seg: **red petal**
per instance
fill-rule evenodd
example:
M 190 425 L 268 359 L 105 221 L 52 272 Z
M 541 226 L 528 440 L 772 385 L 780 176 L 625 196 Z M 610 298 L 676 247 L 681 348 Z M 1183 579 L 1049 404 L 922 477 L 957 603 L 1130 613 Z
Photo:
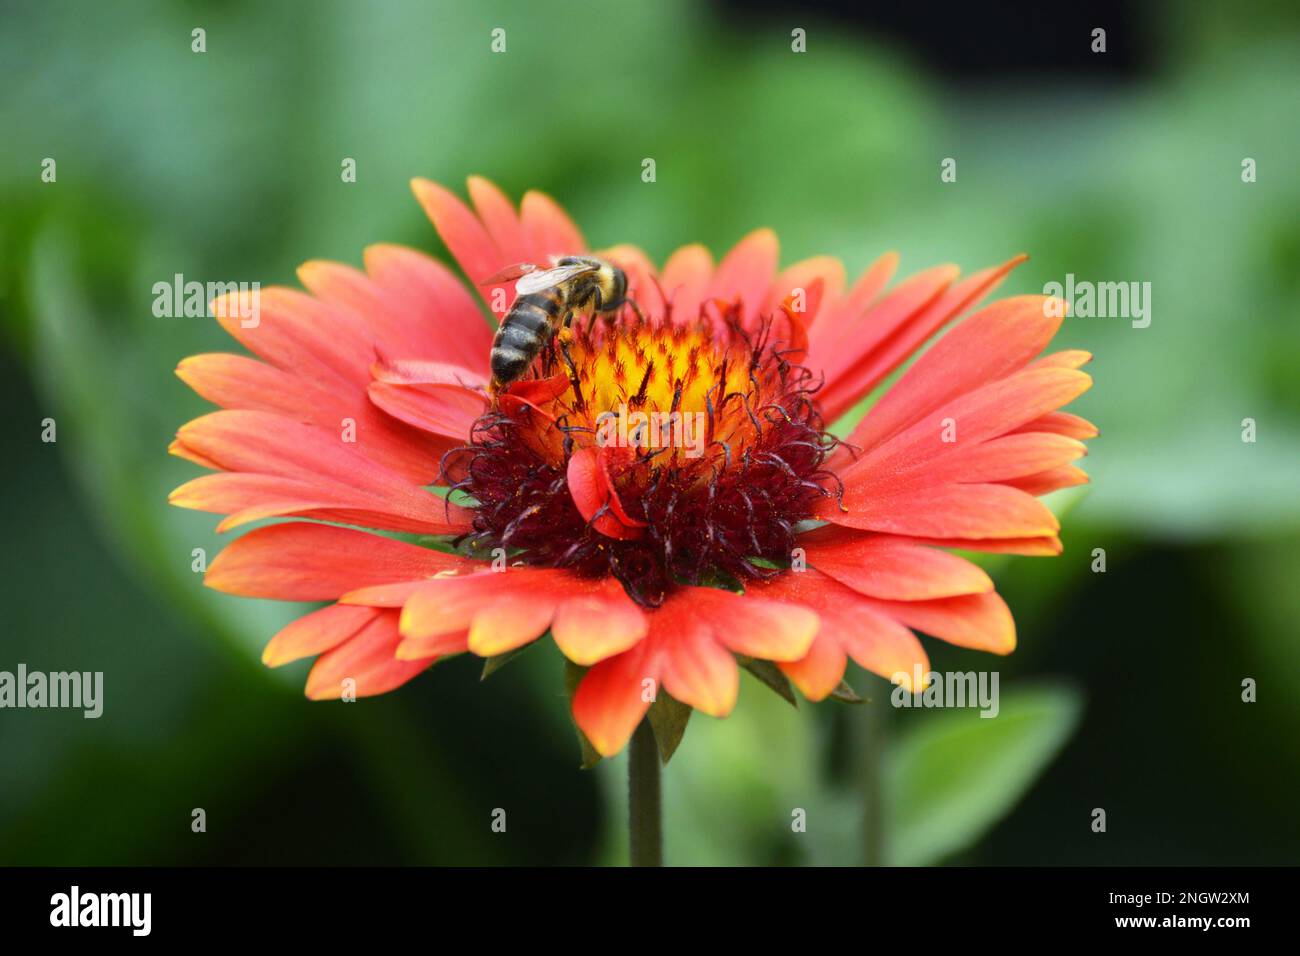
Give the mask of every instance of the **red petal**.
M 804 324 L 811 328 L 819 315 L 837 308 L 843 295 L 846 278 L 843 264 L 838 259 L 828 256 L 817 256 L 792 265 L 778 275 L 769 291 L 764 313 L 772 313 L 799 289 L 804 290 L 807 307 L 801 315 Z M 816 285 L 823 291 L 815 304 L 812 300 L 810 290 Z
M 829 420 L 846 411 L 907 359 L 939 328 L 977 302 L 998 285 L 1008 272 L 1026 258 L 1018 256 L 999 266 L 982 270 L 947 288 L 957 275 L 956 267 L 938 267 L 903 283 L 864 317 L 864 327 L 884 330 L 884 335 L 874 335 L 846 344 L 845 359 L 831 363 L 827 370 L 827 389 L 818 396 Z M 937 288 L 941 295 L 927 295 Z
M 306 657 L 318 655 L 335 647 L 356 634 L 382 612 L 375 608 L 342 606 L 335 604 L 313 612 L 292 622 L 273 637 L 264 650 L 262 660 L 266 666 L 275 667 Z
M 488 409 L 487 397 L 481 392 L 456 385 L 397 385 L 376 381 L 369 386 L 368 393 L 372 402 L 390 415 L 412 426 L 437 435 L 467 440 L 474 422 Z
M 294 516 L 363 526 L 368 528 L 429 534 L 456 534 L 469 530 L 468 512 L 453 504 L 446 513 L 439 514 L 437 509 L 421 514 L 399 514 L 381 497 L 369 496 L 335 483 L 244 473 L 220 473 L 195 479 L 174 490 L 168 500 L 175 506 L 227 515 L 215 528 L 220 534 L 253 521 L 274 517 Z
M 818 616 L 804 607 L 714 588 L 687 587 L 679 590 L 673 600 L 673 608 L 689 613 L 694 625 L 702 628 L 719 643 L 737 653 L 769 660 L 796 660 L 804 656 L 817 632 Z
M 998 301 L 955 326 L 920 357 L 879 400 L 847 440 L 868 450 L 896 435 L 954 399 L 1019 370 L 1044 349 L 1058 330 L 1063 317 L 1046 315 L 1047 296 L 1022 296 Z
M 549 626 L 555 610 L 555 601 L 553 597 L 508 592 L 497 596 L 474 614 L 467 638 L 468 650 L 482 657 L 491 657 L 511 651 L 541 636 Z
M 726 717 L 734 707 L 739 689 L 739 671 L 733 655 L 709 633 L 709 628 L 696 624 L 662 636 L 656 646 L 661 650 L 662 685 L 674 698 L 714 717 Z
M 360 587 L 346 592 L 338 597 L 338 603 L 352 605 L 395 608 L 401 608 L 425 585 L 427 578 L 439 576 L 436 574 L 405 581 Z M 481 563 L 477 563 L 478 567 L 467 570 L 463 573 L 472 574 L 487 567 Z M 449 571 L 449 575 L 460 571 Z
M 1035 496 L 1042 495 L 1065 488 L 1087 484 L 1090 479 L 1082 469 L 1072 465 L 1067 465 L 1005 481 L 1007 485 Z
M 258 292 L 256 325 L 249 310 L 251 293 L 218 297 L 211 305 L 213 313 L 226 331 L 257 355 L 279 368 L 313 383 L 328 391 L 363 386 L 369 378 L 368 367 L 373 354 L 373 333 L 357 313 L 323 303 L 300 291 L 272 286 Z
M 590 665 L 631 648 L 648 634 L 648 622 L 645 614 L 637 604 L 630 599 L 617 581 L 607 580 L 589 583 L 584 581 L 574 588 L 575 592 L 560 603 L 551 622 L 551 632 L 556 644 L 569 660 L 581 665 Z
M 578 228 L 559 205 L 549 196 L 538 191 L 530 191 L 524 195 L 521 204 L 521 215 L 523 227 L 531 242 L 535 261 L 544 262 L 548 256 L 581 255 L 587 250 L 586 242 Z
M 380 244 L 367 247 L 364 256 L 365 265 L 371 277 L 390 292 L 400 304 L 409 322 L 426 330 L 435 341 L 434 347 L 402 354 L 420 355 L 427 359 L 450 362 L 485 376 L 488 370 L 488 358 L 492 336 L 492 328 L 470 291 L 445 265 L 420 252 L 399 245 Z
M 986 539 L 969 539 L 922 537 L 910 537 L 908 540 L 937 547 L 953 548 L 992 553 L 1003 553 L 1030 556 L 1055 556 L 1062 553 L 1062 546 L 1059 538 L 1054 535 L 1020 538 Z
M 938 326 L 928 321 L 910 336 L 904 337 L 908 329 L 918 326 L 930 307 L 939 301 L 945 290 L 956 280 L 960 270 L 951 264 L 932 268 L 903 281 L 855 322 L 845 321 L 839 324 L 839 341 L 822 340 L 822 349 L 809 360 L 821 360 L 826 377 L 826 385 L 817 395 L 828 421 L 833 420 L 868 391 L 871 385 L 888 373 L 886 347 L 892 341 L 911 341 L 923 330 L 927 338 Z
M 649 633 L 629 650 L 594 665 L 584 678 L 573 700 L 574 719 L 599 752 L 607 756 L 621 750 L 647 709 L 660 683 L 673 697 L 712 716 L 725 716 L 734 707 L 739 687 L 739 672 L 730 648 L 741 653 L 773 653 L 785 659 L 798 659 L 807 653 L 817 626 L 817 615 L 805 607 L 708 588 L 685 587 L 675 591 L 661 607 L 648 613 Z
M 378 526 L 446 534 L 465 527 L 467 515 L 453 504 L 449 509 L 443 500 L 365 455 L 367 436 L 358 422 L 355 444 L 341 440 L 341 433 L 305 424 L 271 412 L 225 410 L 215 412 L 185 424 L 177 434 L 181 444 L 226 470 L 295 479 L 320 488 L 322 494 L 331 499 L 341 496 L 356 502 L 356 511 L 388 515 L 392 520 Z
M 310 422 L 336 434 L 347 417 L 355 421 L 358 438 L 368 457 L 418 484 L 427 484 L 438 473 L 434 461 L 442 453 L 429 436 L 396 421 L 374 408 L 364 395 L 370 373 L 361 371 L 374 355 L 376 330 L 351 309 L 330 305 L 296 291 L 272 288 L 259 293 L 260 315 L 254 328 L 243 327 L 237 305 L 240 295 L 220 297 L 213 306 L 220 322 L 233 336 L 270 364 L 270 368 L 239 357 L 197 357 L 181 363 L 177 373 L 205 397 L 233 409 L 283 413 L 299 423 Z
M 344 694 L 343 680 L 355 680 L 355 693 L 358 698 L 382 694 L 407 682 L 431 665 L 434 660 L 400 661 L 393 655 L 399 641 L 396 612 L 383 611 L 359 633 L 341 645 L 319 657 L 307 678 L 306 695 L 313 700 L 338 699 Z
M 712 259 L 708 250 L 699 243 L 678 248 L 668 259 L 663 270 L 661 282 L 663 290 L 670 304 L 673 322 L 677 324 L 693 322 L 698 318 L 701 305 L 713 271 Z
M 839 363 L 843 357 L 837 350 L 844 342 L 853 338 L 869 308 L 892 277 L 897 267 L 899 255 L 891 252 L 881 256 L 859 277 L 845 299 L 823 315 L 812 329 L 812 352 L 820 367 Z
M 830 693 L 842 678 L 844 670 L 842 661 L 837 675 L 827 668 L 833 658 L 821 644 L 832 642 L 864 668 L 888 679 L 904 673 L 909 687 L 913 668 L 919 664 L 923 674 L 929 669 L 928 660 L 917 638 L 877 601 L 863 596 L 814 569 L 782 575 L 770 582 L 762 582 L 749 586 L 753 593 L 803 605 L 814 610 L 820 619 L 820 628 L 815 644 L 819 659 L 802 666 L 781 665 L 809 699 L 820 699 Z
M 644 640 L 628 651 L 600 662 L 591 668 L 582 679 L 572 699 L 572 712 L 576 723 L 595 749 L 605 757 L 612 756 L 622 749 L 644 716 L 654 698 L 660 675 L 658 653 Z
M 233 354 L 210 353 L 186 357 L 177 365 L 176 374 L 200 396 L 217 405 L 228 408 L 281 412 L 300 418 L 310 418 L 319 407 L 342 409 L 332 393 L 294 375 L 252 358 Z
M 1040 417 L 1014 430 L 1016 432 L 1049 432 L 1080 440 L 1090 439 L 1098 436 L 1099 432 L 1094 424 L 1079 416 L 1063 411 L 1054 411 Z
M 805 697 L 813 701 L 823 700 L 837 688 L 843 678 L 847 664 L 847 656 L 839 642 L 830 636 L 819 635 L 814 641 L 807 655 L 799 661 L 782 662 L 778 665 Z
M 440 317 L 441 321 L 436 325 L 407 308 L 408 298 L 381 284 L 365 273 L 344 264 L 321 260 L 314 260 L 303 264 L 297 271 L 300 281 L 319 300 L 341 309 L 351 311 L 366 327 L 374 344 L 390 352 L 431 356 L 442 356 L 446 349 L 442 339 L 458 330 L 453 326 L 449 327 L 448 318 L 459 317 L 465 325 L 475 321 L 482 327 L 482 319 L 477 314 L 471 318 L 458 311 Z
M 742 304 L 742 323 L 747 327 L 751 327 L 766 299 L 774 280 L 779 254 L 778 239 L 771 229 L 758 229 L 745 236 L 722 260 L 713 276 L 705 294 L 706 299 L 717 298 L 729 303 L 739 300 Z
M 1081 441 L 1048 433 L 1019 432 L 988 440 L 958 454 L 952 454 L 937 462 L 927 470 L 928 477 L 964 482 L 1001 482 L 1064 466 L 1087 454 L 1087 448 Z
M 962 484 L 958 485 L 930 485 L 911 491 L 871 497 L 869 492 L 845 494 L 845 512 L 840 512 L 833 500 L 821 508 L 819 516 L 839 525 L 906 536 L 938 538 L 1031 538 L 1056 536 L 1060 525 L 1047 507 L 1028 494 L 1000 484 Z
M 401 626 L 412 647 L 437 647 L 423 642 L 440 640 L 449 634 L 474 634 L 472 651 L 484 655 L 500 653 L 497 644 L 523 644 L 544 632 L 549 624 L 558 648 L 575 663 L 588 665 L 628 649 L 645 637 L 648 627 L 645 615 L 613 579 L 591 580 L 557 570 L 512 568 L 493 574 L 479 565 L 456 577 L 444 573 L 433 581 L 417 580 L 362 588 L 342 595 L 341 603 L 388 607 L 407 607 Z
M 806 551 L 808 563 L 858 592 L 879 598 L 899 600 L 921 600 L 990 591 L 994 585 L 985 572 L 975 565 L 955 555 L 893 536 L 867 534 L 831 525 L 800 536 L 796 543 Z
M 573 660 L 587 664 L 624 650 L 642 639 L 647 627 L 644 615 L 615 581 L 581 579 L 563 570 L 512 567 L 500 572 L 489 571 L 440 577 L 410 586 L 365 589 L 345 596 L 347 603 L 404 604 L 400 630 L 407 638 L 420 639 L 468 629 L 468 649 L 481 656 L 492 656 L 510 650 L 538 637 L 551 626 L 558 646 Z
M 946 458 L 954 468 L 975 448 L 989 439 L 1008 432 L 1074 399 L 1091 385 L 1091 379 L 1084 373 L 1066 369 L 1025 370 L 989 383 L 934 410 L 839 472 L 846 489 L 845 504 L 853 507 L 848 500 L 868 493 L 882 497 L 906 495 L 942 479 L 934 463 Z
M 643 534 L 646 523 L 628 516 L 612 483 L 605 461 L 606 453 L 614 450 L 594 447 L 576 450 L 570 458 L 567 470 L 568 488 L 575 504 L 581 514 L 600 533 L 619 540 L 630 540 L 638 538 Z
M 1014 619 L 1002 598 L 994 592 L 970 595 L 920 602 L 892 602 L 874 601 L 877 607 L 909 626 L 955 645 L 1000 654 L 1008 654 L 1015 648 L 1016 640 Z
M 474 283 L 496 272 L 507 263 L 484 225 L 464 203 L 447 189 L 429 180 L 418 178 L 411 182 L 413 191 L 445 244 L 457 261 L 467 277 Z M 482 289 L 486 301 L 491 290 Z
M 507 393 L 503 395 L 536 408 L 561 396 L 572 386 L 566 374 L 560 373 L 546 378 L 521 380 L 511 384 Z
M 468 180 L 468 191 L 477 213 L 492 239 L 502 262 L 511 263 L 527 261 L 539 262 L 543 260 L 521 223 L 512 203 L 497 186 L 483 177 L 471 176 Z
M 205 576 L 205 584 L 219 591 L 246 596 L 296 601 L 334 600 L 346 592 L 373 585 L 428 577 L 437 573 L 472 566 L 465 559 L 362 531 L 305 522 L 291 522 L 255 529 L 231 543 L 213 561 Z
M 398 660 L 407 661 L 421 660 L 433 657 L 440 658 L 468 652 L 468 630 L 460 630 L 442 634 L 423 637 L 403 637 L 393 653 Z
M 1083 350 L 1062 350 L 1039 358 L 1029 364 L 1028 368 L 1041 368 L 1052 367 L 1078 369 L 1091 361 L 1093 357 L 1091 353 Z
M 470 629 L 477 614 L 489 609 L 496 598 L 510 590 L 510 582 L 517 580 L 526 585 L 530 579 L 527 575 L 547 573 L 521 570 L 517 573 L 481 570 L 481 566 L 471 573 L 427 580 L 411 589 L 402 609 L 400 628 L 403 636 L 416 638 L 429 637 Z M 362 592 L 347 595 L 349 603 L 369 598 Z

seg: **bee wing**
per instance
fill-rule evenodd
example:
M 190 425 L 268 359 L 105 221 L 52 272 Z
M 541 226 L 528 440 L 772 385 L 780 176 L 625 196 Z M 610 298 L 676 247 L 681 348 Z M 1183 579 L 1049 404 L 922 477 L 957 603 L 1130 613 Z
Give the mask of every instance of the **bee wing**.
M 480 286 L 496 285 L 514 280 L 535 272 L 538 268 L 536 264 L 525 262 L 521 262 L 507 267 L 495 274 L 479 282 Z
M 537 272 L 530 272 L 520 279 L 516 287 L 516 294 L 523 295 L 540 291 L 554 286 L 581 275 L 597 272 L 600 266 L 588 264 L 573 264 L 553 268 Z

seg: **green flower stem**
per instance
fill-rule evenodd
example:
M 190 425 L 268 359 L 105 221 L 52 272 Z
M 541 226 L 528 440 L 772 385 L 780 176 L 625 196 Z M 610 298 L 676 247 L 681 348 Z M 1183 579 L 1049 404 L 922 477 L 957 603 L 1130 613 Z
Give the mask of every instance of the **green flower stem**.
M 633 735 L 629 748 L 628 761 L 628 789 L 630 862 L 632 866 L 662 866 L 662 827 L 661 766 L 657 744 L 649 720 L 643 719 Z

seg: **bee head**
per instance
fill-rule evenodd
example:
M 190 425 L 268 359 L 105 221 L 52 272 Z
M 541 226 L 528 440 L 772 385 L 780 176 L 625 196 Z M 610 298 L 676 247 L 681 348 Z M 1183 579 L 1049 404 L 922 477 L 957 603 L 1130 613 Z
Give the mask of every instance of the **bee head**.
M 609 306 L 620 305 L 625 301 L 627 289 L 627 278 L 625 272 L 616 266 L 607 263 L 603 271 L 608 273 L 611 296 L 604 298 Z
M 603 311 L 608 311 L 623 305 L 627 290 L 627 278 L 623 270 L 604 260 L 589 256 L 566 256 L 553 261 L 557 268 L 569 266 L 585 266 L 592 270 L 585 281 L 599 288 Z

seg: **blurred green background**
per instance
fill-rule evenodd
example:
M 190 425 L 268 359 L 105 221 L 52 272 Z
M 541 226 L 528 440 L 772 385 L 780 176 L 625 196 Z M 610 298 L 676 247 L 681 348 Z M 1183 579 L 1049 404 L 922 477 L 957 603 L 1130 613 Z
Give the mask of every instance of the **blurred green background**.
M 72 3 L 0 3 L 0 324 L 2 328 L 4 607 L 0 670 L 104 670 L 106 706 L 99 721 L 72 711 L 0 711 L 0 863 L 602 863 L 624 858 L 622 759 L 580 772 L 554 648 L 532 650 L 482 684 L 473 660 L 448 661 L 397 693 L 352 705 L 310 704 L 300 695 L 306 664 L 271 673 L 256 658 L 266 638 L 301 609 L 216 594 L 191 570 L 192 548 L 220 549 L 213 516 L 166 507 L 166 493 L 198 471 L 164 452 L 176 427 L 206 408 L 171 372 L 185 354 L 238 349 L 211 320 L 152 316 L 152 284 L 172 278 L 292 283 L 298 263 L 318 256 L 358 264 L 365 244 L 396 240 L 445 255 L 407 186 L 419 174 L 461 189 L 466 174 L 487 174 L 514 196 L 538 186 L 569 208 L 595 246 L 636 241 L 660 261 L 675 245 L 700 239 L 719 253 L 755 225 L 777 228 L 785 261 L 830 252 L 858 271 L 883 250 L 898 249 L 906 273 L 948 260 L 971 270 L 1029 251 L 1003 293 L 1035 292 L 1063 278 L 1152 282 L 1152 326 L 1135 330 L 1123 319 L 1067 319 L 1060 344 L 1093 350 L 1095 387 L 1076 407 L 1102 427 L 1087 463 L 1094 485 L 1056 503 L 1068 512 L 1064 556 L 991 565 L 1019 626 L 1020 649 L 1004 661 L 926 641 L 936 670 L 1001 670 L 1002 719 L 981 722 L 972 712 L 891 711 L 886 681 L 850 674 L 869 704 L 790 707 L 746 675 L 737 713 L 724 723 L 697 716 L 665 776 L 670 863 L 1296 863 L 1300 853 L 1294 808 L 1300 785 L 1300 586 L 1300 315 L 1300 17 L 1292 3 L 1220 10 L 1212 3 L 1124 6 L 1066 23 L 1014 12 L 950 22 L 926 11 L 881 21 L 849 4 L 795 12 L 738 3 Z M 887 844 L 865 849 L 861 777 L 876 770 Z M 1093 25 L 1108 28 L 1108 53 L 1089 53 Z M 939 182 L 943 158 L 958 160 L 957 182 Z M 357 160 L 357 182 L 340 182 L 342 158 Z M 506 29 L 507 53 L 489 51 L 494 27 Z M 1257 160 L 1258 182 L 1242 183 L 1242 158 Z M 194 807 L 207 810 L 207 833 L 190 832 Z M 193 28 L 206 29 L 207 53 L 190 52 Z M 57 444 L 39 439 L 45 417 L 57 420 Z M 793 28 L 807 30 L 807 53 L 791 52 Z M 1240 701 L 1246 677 L 1258 681 L 1258 703 Z M 640 181 L 644 157 L 656 159 L 657 183 Z M 1107 833 L 1089 829 L 1095 807 L 1107 810 Z M 44 158 L 57 160 L 57 183 L 41 182 Z M 1245 417 L 1258 422 L 1258 442 L 1240 440 Z M 508 812 L 507 833 L 489 829 L 496 807 Z M 807 833 L 791 832 L 793 809 L 807 811 Z M 1106 573 L 1089 570 L 1097 547 L 1107 550 Z

